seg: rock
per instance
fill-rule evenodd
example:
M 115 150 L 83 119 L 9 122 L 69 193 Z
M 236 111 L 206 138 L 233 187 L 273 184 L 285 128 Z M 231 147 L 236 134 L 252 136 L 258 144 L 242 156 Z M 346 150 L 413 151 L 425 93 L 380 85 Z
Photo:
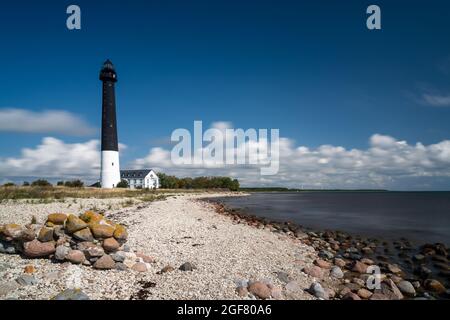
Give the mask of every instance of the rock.
M 410 297 L 414 297 L 416 294 L 415 288 L 414 287 L 412 283 L 408 281 L 400 281 L 397 285 L 397 286 L 402 293 Z
M 94 246 L 87 248 L 89 249 L 83 250 L 83 251 L 88 259 L 96 258 L 104 256 L 105 253 L 102 247 L 101 247 L 94 245 Z
M 134 264 L 131 269 L 138 272 L 147 272 L 148 270 L 146 264 L 142 262 L 138 262 Z
M 400 300 L 404 298 L 403 294 L 401 292 L 396 285 L 391 279 L 385 279 L 381 284 L 381 293 L 388 297 L 391 300 Z M 374 291 L 378 293 L 378 290 Z
M 280 272 L 276 272 L 277 278 L 281 281 L 287 283 L 291 280 L 288 274 L 289 273 L 287 273 L 283 271 L 278 271 Z
M 332 267 L 332 268 L 330 272 L 330 276 L 335 278 L 340 279 L 344 277 L 344 273 L 342 271 L 340 267 L 336 266 Z
M 91 230 L 95 238 L 101 239 L 112 238 L 115 230 L 115 228 L 109 225 L 105 224 L 93 223 L 95 224 L 90 225 Z
M 115 229 L 113 234 L 114 238 L 118 240 L 119 241 L 126 241 L 127 237 L 128 239 L 128 234 L 126 228 L 123 226 L 118 224 Z
M 370 300 L 390 300 L 389 297 L 381 293 L 377 292 L 373 293 L 369 299 Z
M 237 286 L 236 293 L 237 293 L 239 297 L 247 297 L 249 292 L 248 291 L 246 287 L 239 286 L 238 288 Z
M 361 274 L 366 273 L 368 266 L 365 264 L 359 261 L 355 261 L 352 268 L 352 271 L 356 272 L 361 273 Z
M 397 265 L 393 264 L 387 264 L 387 268 L 390 272 L 394 274 L 398 274 L 402 272 L 402 271 Z
M 89 296 L 87 295 L 79 289 L 67 289 L 61 292 L 52 299 L 54 300 L 90 300 Z
M 124 271 L 128 270 L 128 268 L 124 263 L 120 262 L 116 262 L 115 267 L 116 270 Z
M 26 267 L 25 265 L 24 272 L 24 273 L 31 274 L 35 272 L 36 270 L 34 266 L 32 265 L 27 265 Z
M 36 238 L 36 234 L 34 230 L 30 229 L 24 229 L 20 238 L 20 241 L 24 242 L 28 242 L 34 240 Z
M 325 250 L 321 250 L 318 255 L 319 257 L 330 260 L 333 259 L 334 255 L 329 251 Z
M 316 266 L 313 266 L 309 267 L 305 267 L 302 271 L 312 277 L 314 277 L 320 279 L 324 277 L 324 273 L 322 269 L 320 267 Z
M 117 251 L 120 246 L 120 245 L 117 241 L 117 240 L 112 237 L 110 238 L 108 238 L 103 241 L 103 247 L 106 252 L 112 252 Z
M 268 299 L 271 295 L 271 291 L 267 285 L 262 282 L 258 281 L 257 281 L 250 283 L 250 285 L 248 287 L 248 291 L 254 295 L 262 299 Z
M 429 290 L 438 294 L 442 294 L 446 292 L 446 289 L 443 284 L 438 281 L 434 279 L 427 279 L 424 283 L 424 287 L 428 290 Z
M 80 264 L 84 262 L 86 259 L 86 258 L 83 252 L 79 250 L 70 250 L 67 255 L 66 258 L 66 259 L 72 263 L 76 264 Z
M 189 262 L 187 262 L 183 264 L 179 267 L 179 270 L 184 271 L 192 271 L 197 268 L 192 264 Z
M 362 288 L 358 290 L 357 293 L 358 296 L 363 299 L 368 299 L 372 296 L 372 292 L 364 288 Z
M 142 259 L 143 262 L 148 263 L 154 263 L 155 261 L 155 259 L 154 258 L 144 254 L 140 253 L 136 253 L 136 256 L 141 259 Z
M 342 299 L 345 300 L 361 300 L 361 298 L 356 294 L 352 292 L 349 292 L 345 294 Z
M 76 239 L 82 241 L 86 241 L 90 242 L 94 240 L 93 236 L 89 228 L 87 227 L 85 228 L 74 232 L 72 236 Z
M 166 266 L 162 268 L 159 272 L 159 274 L 161 274 L 174 271 L 174 268 L 170 265 L 166 265 Z
M 413 259 L 420 262 L 424 260 L 425 258 L 425 256 L 421 254 L 417 254 L 413 256 Z
M 103 215 L 102 215 L 91 210 L 89 210 L 80 215 L 80 219 L 89 224 L 98 223 L 104 219 Z
M 425 266 L 424 265 L 420 265 L 419 267 L 414 270 L 414 273 L 418 275 L 423 279 L 425 279 L 429 277 L 432 274 L 432 270 L 431 270 Z
M 293 281 L 288 282 L 285 287 L 287 293 L 292 294 L 294 294 L 302 291 L 302 289 L 298 281 L 293 280 Z
M 43 243 L 36 239 L 29 242 L 24 243 L 24 255 L 29 258 L 33 258 L 46 257 L 55 252 L 55 244 L 52 242 L 45 242 Z
M 7 241 L 19 239 L 21 237 L 23 230 L 23 229 L 20 225 L 16 224 L 7 224 L 2 227 L 0 236 L 1 235 Z
M 49 214 L 47 218 L 47 222 L 50 222 L 54 224 L 55 225 L 64 225 L 65 222 L 67 218 L 67 215 L 62 213 L 51 213 L 53 214 Z
M 309 289 L 309 292 L 316 297 L 320 299 L 327 300 L 329 299 L 329 297 L 327 293 L 325 291 L 320 283 L 316 282 L 315 282 L 313 283 L 312 283 Z
M 112 259 L 116 262 L 124 263 L 122 262 L 124 262 L 126 257 L 125 256 L 123 253 L 124 252 L 119 251 L 115 253 L 111 253 L 110 255 Z
M 60 245 L 56 247 L 55 255 L 55 259 L 61 261 L 65 260 L 66 256 L 69 252 L 70 249 L 67 247 L 63 245 Z
M 16 281 L 17 283 L 23 286 L 27 286 L 36 284 L 37 282 L 36 278 L 32 275 L 28 274 L 24 274 L 20 276 L 16 279 Z
M 364 287 L 366 283 L 363 279 L 358 278 L 354 278 L 353 277 L 352 282 L 355 283 L 361 287 Z
M 0 297 L 7 295 L 10 292 L 17 289 L 19 286 L 19 284 L 15 281 L 7 281 L 9 282 L 4 282 L 0 283 Z
M 271 297 L 274 299 L 279 300 L 283 298 L 282 291 L 283 290 L 279 287 L 275 286 L 269 286 L 269 287 L 271 291 Z
M 13 243 L 8 242 L 4 242 L 0 241 L 0 253 L 10 254 L 14 254 L 17 252 L 16 248 Z
M 339 267 L 342 268 L 346 266 L 346 264 L 345 260 L 339 258 L 335 258 L 334 260 L 334 264 Z
M 361 262 L 369 266 L 372 265 L 374 265 L 374 261 L 368 258 L 364 258 L 360 260 Z
M 93 267 L 97 269 L 101 269 L 104 270 L 108 269 L 112 269 L 115 267 L 115 263 L 113 259 L 108 255 L 104 255 L 98 259 L 94 264 Z
M 301 240 L 303 239 L 307 239 L 308 237 L 308 235 L 302 231 L 299 230 L 294 233 L 295 237 Z
M 38 240 L 42 242 L 46 242 L 54 240 L 53 239 L 53 228 L 49 228 L 44 226 L 44 227 L 41 228 L 38 236 Z
M 328 262 L 321 259 L 317 259 L 313 262 L 319 267 L 325 269 L 329 269 L 331 268 L 331 264 Z
M 71 234 L 88 227 L 88 226 L 84 221 L 72 214 L 70 215 L 69 215 L 66 221 L 65 226 L 66 231 Z

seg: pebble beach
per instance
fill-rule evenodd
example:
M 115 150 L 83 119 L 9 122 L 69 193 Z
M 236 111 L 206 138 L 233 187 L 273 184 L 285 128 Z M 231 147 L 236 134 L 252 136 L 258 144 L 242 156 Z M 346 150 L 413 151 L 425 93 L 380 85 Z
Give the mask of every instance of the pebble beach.
M 49 213 L 65 213 L 80 214 L 89 209 L 104 212 L 104 216 L 126 227 L 128 232 L 127 246 L 132 254 L 146 256 L 146 271 L 109 269 L 111 270 L 96 270 L 89 266 L 67 262 L 56 262 L 49 259 L 29 259 L 17 254 L 0 254 L 0 299 L 52 299 L 65 290 L 78 289 L 90 299 L 257 299 L 317 299 L 322 294 L 327 297 L 334 296 L 338 283 L 329 275 L 313 274 L 319 257 L 313 247 L 283 233 L 274 232 L 269 228 L 251 226 L 217 213 L 216 205 L 201 200 L 207 197 L 236 195 L 237 194 L 180 194 L 168 196 L 165 200 L 150 202 L 139 202 L 123 207 L 124 199 L 71 199 L 47 203 L 30 203 L 26 201 L 3 202 L 0 206 L 0 224 L 28 224 L 34 215 L 38 222 L 44 223 Z M 319 294 L 311 294 L 311 287 L 317 287 Z

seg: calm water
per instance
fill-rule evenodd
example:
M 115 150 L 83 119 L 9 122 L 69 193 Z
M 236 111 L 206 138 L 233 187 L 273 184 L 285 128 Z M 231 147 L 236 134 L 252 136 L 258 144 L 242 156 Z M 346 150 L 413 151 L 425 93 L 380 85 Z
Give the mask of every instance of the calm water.
M 275 192 L 277 193 L 254 193 L 247 197 L 221 198 L 220 201 L 233 208 L 240 209 L 249 213 L 281 221 L 292 221 L 305 227 L 320 230 L 326 229 L 339 230 L 355 234 L 391 239 L 404 237 L 418 244 L 429 242 L 440 242 L 450 245 L 450 192 L 370 192 L 366 193 L 348 192 L 313 192 L 291 193 Z

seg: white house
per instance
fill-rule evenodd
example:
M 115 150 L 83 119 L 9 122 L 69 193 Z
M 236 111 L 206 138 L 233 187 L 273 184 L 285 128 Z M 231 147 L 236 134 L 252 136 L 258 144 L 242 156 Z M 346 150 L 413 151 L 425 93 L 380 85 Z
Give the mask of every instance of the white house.
M 120 175 L 122 180 L 126 180 L 128 182 L 129 188 L 133 189 L 138 188 L 144 188 L 155 189 L 160 187 L 159 178 L 153 170 L 149 169 L 142 169 L 140 170 L 121 170 Z

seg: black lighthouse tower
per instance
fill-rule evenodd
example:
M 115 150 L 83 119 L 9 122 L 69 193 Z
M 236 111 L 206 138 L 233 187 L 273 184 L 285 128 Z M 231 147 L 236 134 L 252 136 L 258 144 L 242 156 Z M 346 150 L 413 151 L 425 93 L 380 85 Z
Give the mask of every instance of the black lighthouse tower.
M 99 77 L 103 83 L 102 92 L 102 120 L 101 143 L 102 160 L 101 161 L 101 174 L 100 181 L 102 188 L 114 188 L 120 180 L 120 172 L 118 146 L 117 129 L 115 94 L 115 84 L 117 81 L 117 75 L 114 66 L 109 59 L 104 62 Z

